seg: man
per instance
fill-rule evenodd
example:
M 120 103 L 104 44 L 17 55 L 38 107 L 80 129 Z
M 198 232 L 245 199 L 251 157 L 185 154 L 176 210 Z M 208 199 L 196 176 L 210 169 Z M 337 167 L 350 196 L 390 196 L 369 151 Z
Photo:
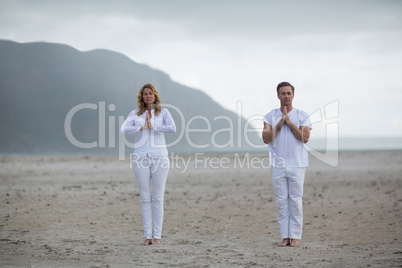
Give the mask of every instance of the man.
M 272 181 L 275 195 L 279 226 L 282 242 L 278 243 L 278 246 L 282 246 L 300 247 L 300 241 L 302 234 L 302 224 L 303 220 L 302 205 L 303 186 L 305 174 L 305 170 L 308 165 L 308 153 L 304 145 L 309 140 L 311 127 L 311 123 L 307 113 L 297 109 L 292 106 L 292 102 L 294 97 L 294 88 L 289 82 L 280 82 L 277 87 L 277 95 L 280 102 L 280 108 L 275 109 L 264 116 L 264 127 L 262 135 L 264 143 L 269 145 Z

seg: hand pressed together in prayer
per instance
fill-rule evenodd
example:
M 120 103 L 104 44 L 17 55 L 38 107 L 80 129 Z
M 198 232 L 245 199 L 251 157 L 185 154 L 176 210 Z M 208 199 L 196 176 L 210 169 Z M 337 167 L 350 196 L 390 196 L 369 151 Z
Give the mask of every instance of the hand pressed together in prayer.
M 152 115 L 150 111 L 147 111 L 146 114 L 146 119 L 145 124 L 142 128 L 141 126 L 141 131 L 145 129 L 149 129 L 153 130 L 153 127 L 150 120 L 151 120 L 152 116 Z
M 283 123 L 289 125 L 291 122 L 288 115 L 287 107 L 285 105 L 283 108 L 283 113 L 282 117 Z

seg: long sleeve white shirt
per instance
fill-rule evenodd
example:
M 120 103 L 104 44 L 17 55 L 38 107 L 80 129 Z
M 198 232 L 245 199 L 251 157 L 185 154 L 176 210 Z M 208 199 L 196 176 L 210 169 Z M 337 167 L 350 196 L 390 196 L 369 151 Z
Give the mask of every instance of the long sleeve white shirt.
M 170 113 L 166 108 L 162 108 L 160 114 L 155 117 L 154 110 L 151 110 L 151 123 L 153 127 L 153 130 L 149 129 L 139 130 L 145 125 L 146 117 L 146 111 L 139 116 L 137 115 L 138 109 L 131 111 L 126 119 L 123 123 L 120 130 L 121 134 L 135 135 L 134 151 L 133 160 L 137 160 L 144 157 L 159 158 L 164 157 L 168 155 L 164 134 L 165 133 L 176 133 L 176 126 Z

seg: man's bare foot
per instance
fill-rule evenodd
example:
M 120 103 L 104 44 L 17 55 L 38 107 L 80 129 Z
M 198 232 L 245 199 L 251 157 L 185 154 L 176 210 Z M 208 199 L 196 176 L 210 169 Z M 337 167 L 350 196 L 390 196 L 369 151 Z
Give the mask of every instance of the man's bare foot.
M 279 247 L 284 247 L 290 245 L 290 239 L 288 238 L 284 239 L 283 240 L 283 241 L 277 244 Z
M 298 240 L 296 239 L 292 239 L 291 242 L 290 246 L 293 247 L 300 247 L 301 246 Z
M 154 239 L 154 245 L 161 245 L 161 243 L 160 239 Z
M 143 243 L 139 244 L 142 245 L 147 246 L 148 245 L 152 245 L 152 239 L 146 239 Z

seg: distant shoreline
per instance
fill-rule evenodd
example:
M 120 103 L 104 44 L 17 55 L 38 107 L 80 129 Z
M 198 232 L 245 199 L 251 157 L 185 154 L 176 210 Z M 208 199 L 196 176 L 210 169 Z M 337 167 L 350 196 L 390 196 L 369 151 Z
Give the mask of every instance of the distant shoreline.
M 313 138 L 307 143 L 307 147 L 310 152 L 315 151 L 319 153 L 332 152 L 358 152 L 395 151 L 402 151 L 402 137 L 346 137 L 338 139 L 332 138 L 327 139 L 323 138 Z M 34 151 L 29 149 L 25 152 L 0 152 L 0 156 L 51 156 L 74 155 L 72 156 L 89 155 L 87 156 L 96 155 L 119 155 L 117 148 L 107 148 L 79 149 L 76 150 L 70 149 L 66 152 L 47 151 L 36 149 L 35 152 L 27 152 L 29 151 Z M 197 153 L 212 154 L 219 154 L 219 155 L 239 153 L 268 154 L 268 145 L 264 148 L 260 149 L 238 150 L 234 149 L 230 150 L 223 149 L 207 150 L 209 149 L 192 150 L 168 148 L 169 153 L 174 153 L 178 155 L 188 155 Z M 133 148 L 125 147 L 125 155 L 133 154 Z
M 64 153 L 49 153 L 43 152 L 45 153 L 0 153 L 0 157 L 42 157 L 50 157 L 69 156 L 76 157 L 83 156 L 81 157 L 89 156 L 87 157 L 96 156 L 114 156 L 118 157 L 120 155 L 117 153 Z M 169 155 L 173 153 L 173 154 L 183 156 L 187 156 L 196 154 L 215 155 L 219 155 L 244 154 L 268 155 L 269 153 L 268 149 L 265 151 L 204 151 L 182 152 L 175 152 L 169 151 Z M 317 152 L 322 153 L 328 152 L 329 153 L 337 153 L 335 152 L 344 153 L 355 153 L 364 152 L 397 152 L 402 151 L 402 148 L 396 148 L 394 149 L 341 149 L 337 151 L 335 150 L 316 150 Z M 124 154 L 128 157 L 132 152 Z

